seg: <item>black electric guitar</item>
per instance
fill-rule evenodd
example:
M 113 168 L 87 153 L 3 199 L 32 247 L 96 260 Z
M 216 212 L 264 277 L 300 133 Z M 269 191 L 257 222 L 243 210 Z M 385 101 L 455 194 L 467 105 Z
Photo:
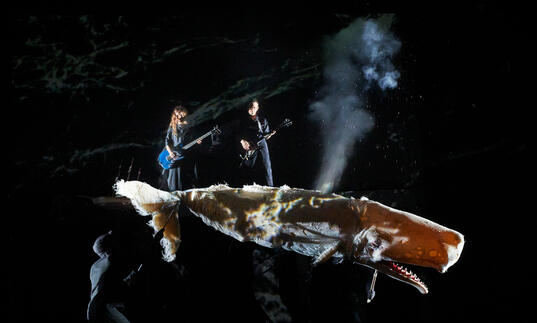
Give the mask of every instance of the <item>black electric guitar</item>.
M 253 147 L 251 146 L 249 150 L 248 149 L 244 155 L 240 155 L 241 159 L 242 159 L 241 164 L 246 160 L 248 160 L 252 157 L 254 153 L 260 149 L 261 149 L 260 143 L 264 140 L 268 140 L 269 139 L 278 131 L 282 128 L 284 127 L 288 127 L 292 125 L 292 121 L 291 120 L 286 118 L 283 122 L 278 125 L 274 130 L 267 134 L 263 136 L 263 138 L 256 143 Z
M 170 169 L 175 163 L 184 158 L 184 155 L 179 152 L 184 151 L 190 148 L 195 145 L 197 141 L 202 140 L 207 137 L 214 133 L 219 135 L 222 131 L 216 125 L 212 130 L 197 138 L 189 143 L 185 145 L 180 145 L 179 150 L 181 151 L 174 151 L 175 157 L 172 158 L 166 148 L 164 148 L 158 157 L 158 161 L 162 168 L 166 169 Z

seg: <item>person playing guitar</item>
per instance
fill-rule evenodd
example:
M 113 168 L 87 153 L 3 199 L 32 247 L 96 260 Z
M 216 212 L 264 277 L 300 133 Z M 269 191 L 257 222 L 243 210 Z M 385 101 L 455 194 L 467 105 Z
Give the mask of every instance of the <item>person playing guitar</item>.
M 260 107 L 257 99 L 254 99 L 248 107 L 248 118 L 242 126 L 242 131 L 240 143 L 245 152 L 253 151 L 251 157 L 243 160 L 241 164 L 249 168 L 253 168 L 260 152 L 265 172 L 265 185 L 270 186 L 274 186 L 270 156 L 265 136 L 273 134 L 270 130 L 267 118 L 262 115 L 259 111 Z
M 167 132 L 165 142 L 165 148 L 172 159 L 177 158 L 178 150 L 185 142 L 188 131 L 186 116 L 188 115 L 188 110 L 181 105 L 174 107 L 171 117 L 170 123 Z M 170 191 L 181 190 L 186 189 L 186 186 L 193 187 L 197 179 L 197 171 L 195 161 L 190 160 L 171 166 L 168 170 L 164 170 L 168 172 L 167 181 L 168 187 Z M 202 140 L 198 140 L 197 143 L 201 144 Z M 188 183 L 184 183 L 186 179 Z

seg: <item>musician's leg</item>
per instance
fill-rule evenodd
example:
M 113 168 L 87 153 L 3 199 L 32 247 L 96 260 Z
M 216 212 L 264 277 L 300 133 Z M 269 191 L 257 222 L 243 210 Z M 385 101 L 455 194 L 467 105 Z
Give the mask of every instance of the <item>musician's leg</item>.
M 163 169 L 162 174 L 162 176 L 159 176 L 158 183 L 158 189 L 162 190 L 166 190 L 168 186 L 168 183 L 167 183 L 169 175 L 169 170 L 165 169 Z
M 199 187 L 199 180 L 200 182 L 199 175 L 197 165 L 197 163 L 194 163 L 193 169 L 193 173 L 192 186 L 194 188 Z
M 182 176 L 181 180 L 182 188 L 185 190 L 198 187 L 198 177 L 197 164 L 194 162 L 185 162 L 182 166 Z
M 177 167 L 169 169 L 168 177 L 167 181 L 169 190 L 170 191 L 182 190 L 181 175 L 181 169 L 180 167 Z
M 239 170 L 239 176 L 240 186 L 245 185 L 250 185 L 256 182 L 255 176 L 255 172 L 254 168 L 256 160 L 257 160 L 258 152 L 256 151 L 248 160 L 244 160 Z
M 270 156 L 268 149 L 268 146 L 266 142 L 263 142 L 262 145 L 261 153 L 264 166 L 265 170 L 266 184 L 268 186 L 274 186 L 273 182 L 273 178 L 271 165 Z

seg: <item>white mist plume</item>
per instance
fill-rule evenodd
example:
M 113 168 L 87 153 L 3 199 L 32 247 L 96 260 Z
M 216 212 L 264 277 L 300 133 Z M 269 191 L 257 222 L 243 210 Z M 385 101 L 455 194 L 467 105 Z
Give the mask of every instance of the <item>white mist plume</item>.
M 320 123 L 324 140 L 323 155 L 320 173 L 316 181 L 315 188 L 324 192 L 330 192 L 339 181 L 354 147 L 355 142 L 360 139 L 374 127 L 374 117 L 364 109 L 365 100 L 370 87 L 376 84 L 383 90 L 396 87 L 400 75 L 391 62 L 391 58 L 399 49 L 401 44 L 389 31 L 394 15 L 384 15 L 376 19 L 366 19 L 360 18 L 356 20 L 346 28 L 326 40 L 324 45 L 325 55 L 324 82 L 319 94 L 319 99 L 310 105 L 311 118 Z

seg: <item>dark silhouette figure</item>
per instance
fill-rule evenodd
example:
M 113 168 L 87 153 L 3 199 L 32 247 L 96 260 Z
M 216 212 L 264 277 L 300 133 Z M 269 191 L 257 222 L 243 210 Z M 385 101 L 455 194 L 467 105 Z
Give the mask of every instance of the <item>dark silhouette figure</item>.
M 91 296 L 87 311 L 87 318 L 89 322 L 129 322 L 123 312 L 125 309 L 125 300 L 127 285 L 120 270 L 121 266 L 118 262 L 120 262 L 118 243 L 117 239 L 113 235 L 111 230 L 109 232 L 98 237 L 95 241 L 93 247 L 94 252 L 100 257 L 91 267 L 90 271 L 91 289 Z

